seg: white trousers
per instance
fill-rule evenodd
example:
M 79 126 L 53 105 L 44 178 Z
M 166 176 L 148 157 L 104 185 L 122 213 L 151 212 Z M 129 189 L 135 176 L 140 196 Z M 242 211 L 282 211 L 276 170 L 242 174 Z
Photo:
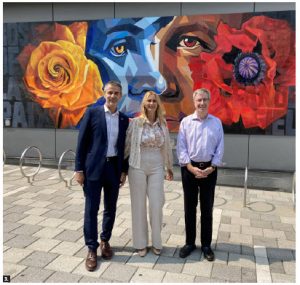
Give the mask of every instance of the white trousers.
M 164 192 L 164 174 L 163 159 L 160 150 L 145 148 L 141 150 L 141 163 L 140 168 L 129 167 L 128 176 L 131 200 L 132 220 L 132 225 L 133 247 L 137 249 L 142 249 L 148 246 L 148 230 L 146 197 L 148 197 L 149 205 L 149 211 L 150 223 L 152 231 L 152 245 L 158 249 L 162 249 L 161 231 L 162 227 L 162 219 L 163 215 L 162 210 L 165 201 Z

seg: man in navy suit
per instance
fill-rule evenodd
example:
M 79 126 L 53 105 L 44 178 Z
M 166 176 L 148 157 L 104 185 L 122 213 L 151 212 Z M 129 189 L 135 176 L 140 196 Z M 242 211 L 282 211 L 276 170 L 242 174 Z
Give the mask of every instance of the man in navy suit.
M 118 82 L 110 81 L 104 87 L 104 96 L 106 101 L 104 106 L 96 106 L 88 108 L 81 123 L 78 139 L 75 168 L 76 173 L 75 178 L 78 183 L 83 186 L 85 197 L 84 230 L 85 243 L 88 248 L 88 254 L 86 260 L 86 270 L 91 271 L 96 270 L 97 264 L 98 232 L 97 228 L 98 220 L 97 218 L 99 209 L 101 190 L 104 189 L 104 207 L 100 247 L 101 251 L 101 256 L 106 259 L 111 259 L 113 252 L 109 244 L 115 219 L 117 201 L 120 187 L 124 185 L 128 168 L 128 162 L 124 161 L 124 151 L 126 132 L 129 122 L 128 117 L 116 110 L 118 103 L 122 96 L 122 87 Z

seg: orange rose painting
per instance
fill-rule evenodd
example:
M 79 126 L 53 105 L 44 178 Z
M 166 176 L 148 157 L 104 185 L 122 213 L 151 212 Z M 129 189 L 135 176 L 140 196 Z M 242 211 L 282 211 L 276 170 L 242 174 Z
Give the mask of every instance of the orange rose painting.
M 40 27 L 43 31 L 48 30 L 49 40 L 43 39 L 37 47 L 30 45 L 24 48 L 18 59 L 25 71 L 24 76 L 25 85 L 32 95 L 33 100 L 38 103 L 44 108 L 49 109 L 49 114 L 54 122 L 56 127 L 64 128 L 76 125 L 82 117 L 88 105 L 93 104 L 102 94 L 102 83 L 98 69 L 94 62 L 86 58 L 85 53 L 85 44 L 87 25 L 86 23 L 76 23 L 69 26 L 57 24 L 53 28 L 45 25 Z

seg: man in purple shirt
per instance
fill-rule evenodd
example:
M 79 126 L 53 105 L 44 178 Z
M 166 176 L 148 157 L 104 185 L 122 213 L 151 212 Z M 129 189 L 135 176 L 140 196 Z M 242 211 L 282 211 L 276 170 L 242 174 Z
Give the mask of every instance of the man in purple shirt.
M 217 166 L 222 166 L 222 159 L 224 151 L 224 134 L 221 121 L 208 113 L 210 101 L 210 92 L 206 89 L 202 88 L 194 91 L 193 98 L 195 109 L 194 113 L 186 117 L 181 122 L 177 142 L 177 154 L 181 169 L 182 180 L 184 195 L 185 225 L 186 233 L 186 243 L 180 250 L 179 256 L 185 259 L 196 247 L 195 243 L 196 235 L 196 216 L 198 200 L 199 196 L 201 211 L 201 248 L 205 258 L 209 261 L 214 261 L 214 254 L 211 248 L 213 211 L 215 187 L 217 179 Z

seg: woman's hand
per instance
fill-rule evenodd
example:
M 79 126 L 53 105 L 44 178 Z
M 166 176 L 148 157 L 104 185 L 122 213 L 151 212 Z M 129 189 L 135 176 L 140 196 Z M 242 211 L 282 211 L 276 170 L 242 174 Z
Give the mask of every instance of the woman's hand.
M 173 180 L 173 171 L 169 169 L 168 168 L 167 173 L 165 177 L 166 180 L 171 181 Z

